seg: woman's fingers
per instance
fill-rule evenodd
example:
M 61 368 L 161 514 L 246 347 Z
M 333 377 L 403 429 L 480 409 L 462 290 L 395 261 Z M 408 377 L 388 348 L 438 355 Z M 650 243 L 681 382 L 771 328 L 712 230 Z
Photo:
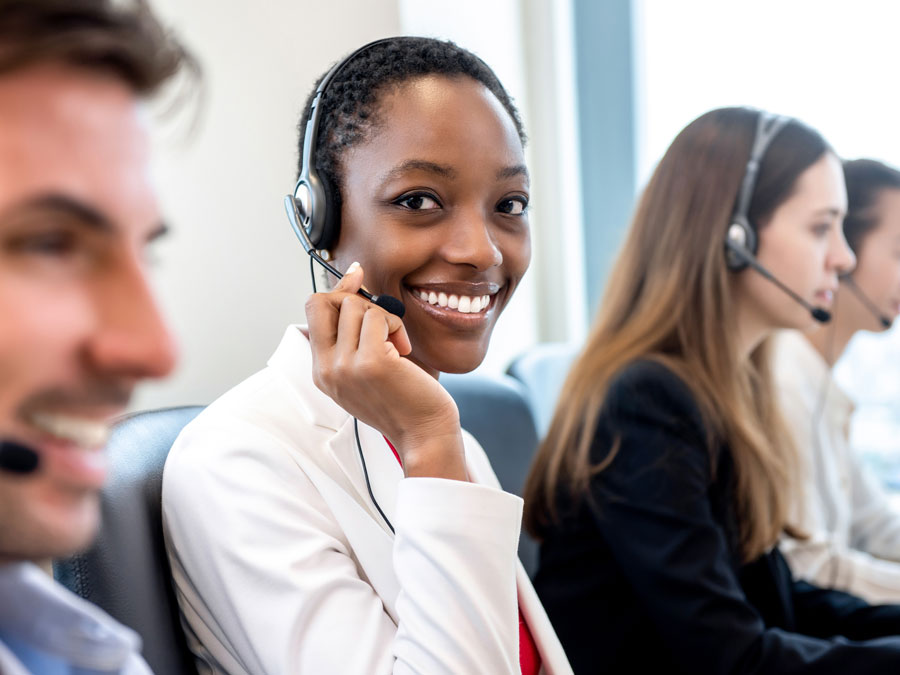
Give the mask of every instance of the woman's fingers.
M 365 359 L 389 357 L 394 349 L 403 356 L 411 352 L 411 344 L 401 319 L 368 301 L 356 292 L 361 288 L 364 274 L 358 263 L 353 263 L 332 291 L 312 295 L 305 306 L 317 379 L 327 387 L 329 382 L 349 376 L 360 360 L 361 336 L 365 316 L 368 323 L 365 347 Z M 372 366 L 374 362 L 367 362 L 367 366 Z
M 385 349 L 391 345 L 388 339 L 390 327 L 388 321 L 382 316 L 383 312 L 379 312 L 379 307 L 365 311 L 362 319 L 358 344 L 360 355 L 365 359 L 383 359 L 384 355 L 389 354 L 391 349 Z
M 362 283 L 363 274 L 359 264 L 354 262 L 347 270 L 346 274 L 331 291 L 312 294 L 308 299 L 305 306 L 306 317 L 309 329 L 309 336 L 314 356 L 323 354 L 325 350 L 330 350 L 338 340 L 339 321 L 341 305 L 345 297 L 349 295 L 355 296 Z

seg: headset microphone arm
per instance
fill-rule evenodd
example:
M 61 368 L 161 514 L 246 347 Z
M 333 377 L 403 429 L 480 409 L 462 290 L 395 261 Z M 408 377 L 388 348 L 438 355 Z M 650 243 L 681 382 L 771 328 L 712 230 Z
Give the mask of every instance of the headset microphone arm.
M 847 274 L 839 276 L 839 281 L 845 284 L 848 289 L 852 292 L 868 311 L 878 319 L 883 328 L 888 329 L 892 326 L 892 322 L 888 317 L 881 313 L 871 300 L 856 283 L 851 274 Z
M 754 255 L 749 252 L 746 248 L 727 238 L 726 237 L 725 244 L 726 248 L 764 277 L 775 285 L 807 310 L 815 320 L 821 323 L 827 323 L 831 318 L 831 313 L 822 308 L 813 306 L 788 287 L 757 261 Z
M 301 218 L 295 198 L 288 194 L 284 199 L 285 208 L 293 231 L 300 241 L 303 247 L 310 256 L 338 280 L 342 279 L 344 275 L 320 256 L 313 245 L 305 229 L 300 223 Z M 357 292 L 363 297 L 390 313 L 402 319 L 405 313 L 405 305 L 398 299 L 389 295 L 375 295 L 361 288 Z

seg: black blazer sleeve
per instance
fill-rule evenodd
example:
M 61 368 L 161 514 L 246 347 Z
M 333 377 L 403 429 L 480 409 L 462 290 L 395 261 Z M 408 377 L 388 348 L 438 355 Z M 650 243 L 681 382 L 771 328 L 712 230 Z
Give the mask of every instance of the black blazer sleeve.
M 736 573 L 737 565 L 723 527 L 713 514 L 714 483 L 702 420 L 691 393 L 680 379 L 660 364 L 644 361 L 630 365 L 610 386 L 593 447 L 595 461 L 607 453 L 611 438 L 619 438 L 619 449 L 610 466 L 591 480 L 592 518 L 611 548 L 617 564 L 626 577 L 675 660 L 684 672 L 725 674 L 742 673 L 801 674 L 895 672 L 900 666 L 900 638 L 855 642 L 843 637 L 830 637 L 826 620 L 815 637 L 767 627 L 758 611 L 748 602 Z M 812 614 L 826 607 L 834 620 L 838 621 L 826 592 L 804 596 L 805 587 L 798 590 L 798 609 L 813 626 Z

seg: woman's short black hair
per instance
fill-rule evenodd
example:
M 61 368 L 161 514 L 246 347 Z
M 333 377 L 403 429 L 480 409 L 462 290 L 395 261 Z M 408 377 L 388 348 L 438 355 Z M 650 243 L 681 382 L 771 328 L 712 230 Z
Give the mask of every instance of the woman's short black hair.
M 325 175 L 337 192 L 335 208 L 339 208 L 341 180 L 339 159 L 343 152 L 364 140 L 367 133 L 379 123 L 377 112 L 378 100 L 387 88 L 417 77 L 437 74 L 452 77 L 467 76 L 481 83 L 494 94 L 510 115 L 523 145 L 527 140 L 517 108 L 496 75 L 479 57 L 449 41 L 418 37 L 395 37 L 372 46 L 355 57 L 338 72 L 327 88 L 327 95 L 322 98 L 315 161 L 318 172 Z M 299 143 L 300 163 L 310 106 L 323 74 L 308 96 L 299 125 Z
M 878 223 L 872 208 L 876 203 L 882 191 L 886 189 L 900 189 L 900 172 L 878 161 L 869 159 L 858 159 L 843 162 L 848 198 L 848 210 L 843 226 L 845 237 L 852 250 L 859 256 L 861 243 L 865 237 Z

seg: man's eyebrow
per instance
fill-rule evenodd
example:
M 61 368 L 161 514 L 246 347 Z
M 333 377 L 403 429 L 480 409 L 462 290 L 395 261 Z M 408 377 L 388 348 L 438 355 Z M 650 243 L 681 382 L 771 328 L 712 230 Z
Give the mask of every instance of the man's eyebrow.
M 31 211 L 48 211 L 71 217 L 79 224 L 100 232 L 111 232 L 115 229 L 111 221 L 101 212 L 92 206 L 67 195 L 56 193 L 45 193 L 15 204 L 0 215 L 0 219 L 5 219 L 13 214 L 24 213 Z
M 54 212 L 72 218 L 75 224 L 105 234 L 113 233 L 116 229 L 111 220 L 104 214 L 94 207 L 68 195 L 56 193 L 46 193 L 15 204 L 0 216 L 0 220 L 5 219 L 9 214 L 24 213 L 31 211 Z M 152 228 L 146 239 L 147 243 L 151 243 L 169 234 L 171 229 L 167 223 L 161 221 Z
M 497 179 L 500 180 L 507 179 L 519 176 L 523 176 L 527 181 L 529 178 L 528 170 L 524 164 L 521 164 L 513 166 L 505 167 L 497 172 Z
M 425 160 L 412 159 L 403 162 L 393 168 L 384 175 L 382 182 L 386 183 L 403 174 L 410 171 L 422 171 L 430 173 L 446 178 L 455 178 L 458 172 L 452 167 Z

